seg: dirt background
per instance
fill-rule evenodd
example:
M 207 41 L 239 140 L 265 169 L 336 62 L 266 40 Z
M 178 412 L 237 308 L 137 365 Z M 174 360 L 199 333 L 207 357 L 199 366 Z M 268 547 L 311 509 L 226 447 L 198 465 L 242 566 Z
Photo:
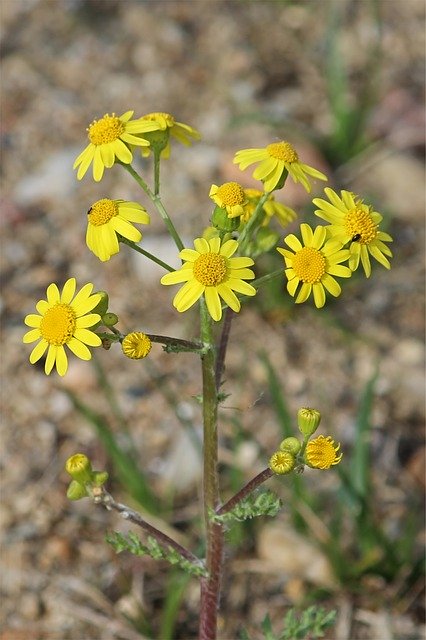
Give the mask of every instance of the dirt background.
M 2 0 L 2 312 L 3 316 L 2 355 L 2 640 L 132 640 L 139 637 L 130 621 L 149 621 L 154 637 L 159 637 L 163 593 L 172 587 L 167 566 L 147 560 L 115 555 L 102 538 L 108 529 L 127 530 L 124 522 L 85 501 L 70 504 L 65 498 L 64 460 L 77 451 L 85 451 L 112 474 L 110 487 L 117 499 L 128 500 L 92 427 L 73 408 L 66 390 L 71 390 L 107 418 L 112 429 L 120 433 L 120 420 L 112 416 L 95 367 L 74 358 L 64 380 L 28 364 L 29 346 L 21 344 L 24 318 L 51 282 L 63 283 L 70 275 L 108 291 L 122 329 L 191 337 L 196 316 L 191 312 L 178 317 L 171 306 L 172 288 L 158 288 L 159 271 L 125 249 L 103 266 L 84 246 L 86 212 L 92 202 L 104 196 L 144 201 L 131 178 L 117 167 L 108 171 L 99 185 L 88 176 L 79 184 L 72 169 L 73 160 L 86 143 L 85 127 L 104 113 L 167 111 L 200 130 L 203 140 L 189 149 L 175 146 L 162 174 L 162 196 L 180 232 L 189 241 L 208 224 L 210 184 L 236 179 L 250 186 L 250 172 L 240 173 L 231 163 L 236 150 L 287 138 L 296 144 L 304 161 L 326 171 L 334 188 L 349 188 L 374 201 L 395 240 L 391 272 L 374 263 L 372 279 L 354 278 L 336 302 L 319 314 L 308 304 L 295 308 L 281 287 L 246 306 L 233 326 L 226 370 L 228 398 L 221 417 L 224 495 L 230 495 L 229 468 L 235 468 L 246 481 L 264 467 L 267 454 L 275 449 L 281 437 L 259 351 L 265 349 L 278 372 L 291 413 L 306 404 L 322 410 L 325 431 L 336 435 L 348 458 L 355 438 L 358 401 L 377 366 L 378 372 L 371 433 L 372 471 L 378 518 L 397 539 L 410 512 L 422 509 L 424 484 L 424 163 L 424 4 L 421 0 L 274 2 L 248 1 Z M 337 626 L 327 636 L 339 640 L 418 640 L 424 637 L 422 580 L 403 591 L 404 573 L 390 585 L 379 576 L 369 576 L 354 589 L 337 584 L 327 560 L 313 543 L 295 533 L 285 509 L 273 524 L 266 520 L 244 532 L 250 539 L 228 549 L 219 636 L 234 640 L 244 625 L 255 639 L 267 611 L 277 629 L 289 605 L 306 603 L 312 589 L 322 589 L 322 605 L 338 610 Z M 117 393 L 118 408 L 131 426 L 141 464 L 162 502 L 174 499 L 174 512 L 158 526 L 177 531 L 182 541 L 195 548 L 194 521 L 199 511 L 200 458 L 159 390 L 167 385 L 178 398 L 178 413 L 199 426 L 199 409 L 191 397 L 199 393 L 199 373 L 190 355 L 169 356 L 155 345 L 148 363 L 124 362 L 117 348 L 96 355 Z M 372 107 L 365 124 L 366 150 L 342 164 L 324 153 L 322 141 L 330 139 L 336 122 L 327 95 L 325 54 L 331 14 L 339 16 L 338 51 L 344 61 L 350 104 L 356 105 L 366 78 L 369 53 L 381 35 L 380 55 L 371 88 Z M 196 636 L 198 589 L 195 581 L 188 584 L 172 638 L 186 640 Z M 145 247 L 170 259 L 173 248 L 154 214 Z M 313 211 L 302 188 L 288 184 L 282 199 L 302 212 Z M 310 474 L 307 481 L 327 490 L 332 511 L 337 477 Z M 420 516 L 412 558 L 422 554 L 424 527 Z M 272 485 L 283 500 L 289 495 L 285 483 Z M 320 517 L 311 518 L 313 528 L 325 527 Z M 235 438 L 235 419 L 246 436 Z M 375 6 L 380 16 L 381 34 L 373 17 Z M 149 162 L 139 165 L 149 178 Z

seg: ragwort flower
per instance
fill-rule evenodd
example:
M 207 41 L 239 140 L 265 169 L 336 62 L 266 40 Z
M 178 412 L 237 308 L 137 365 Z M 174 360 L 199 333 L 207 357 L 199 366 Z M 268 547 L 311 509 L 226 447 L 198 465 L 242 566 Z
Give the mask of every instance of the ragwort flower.
M 229 218 L 234 218 L 243 215 L 244 211 L 244 206 L 247 202 L 247 198 L 245 191 L 241 185 L 235 182 L 227 182 L 218 187 L 219 186 L 213 184 L 210 190 L 209 195 L 218 207 L 226 210 Z
M 352 272 L 349 268 L 340 264 L 349 258 L 349 250 L 341 250 L 341 244 L 332 239 L 325 242 L 326 236 L 325 227 L 320 226 L 316 228 L 314 233 L 308 224 L 304 223 L 300 225 L 303 243 L 293 234 L 286 236 L 284 240 L 291 250 L 279 248 L 277 249 L 284 257 L 286 265 L 285 273 L 288 279 L 287 288 L 290 295 L 294 296 L 300 282 L 301 286 L 295 302 L 304 303 L 313 291 L 314 301 L 317 308 L 324 306 L 326 298 L 325 290 L 335 297 L 339 296 L 341 292 L 340 286 L 333 276 L 350 277 Z
M 324 470 L 338 464 L 342 458 L 342 453 L 339 454 L 340 444 L 334 442 L 331 436 L 326 436 L 321 435 L 316 438 L 308 442 L 305 452 L 305 458 L 306 462 L 310 467 Z
M 296 212 L 287 206 L 275 201 L 273 194 L 270 194 L 262 206 L 265 216 L 262 225 L 265 226 L 269 224 L 273 216 L 275 216 L 282 227 L 286 227 L 291 222 L 296 219 L 297 215 Z M 244 208 L 244 212 L 241 218 L 242 222 L 247 223 L 252 216 L 260 199 L 265 193 L 257 189 L 249 188 L 245 188 L 244 192 L 248 201 Z
M 183 312 L 190 308 L 200 297 L 204 295 L 209 313 L 216 322 L 222 318 L 222 307 L 220 297 L 235 313 L 240 310 L 241 304 L 234 292 L 250 296 L 256 295 L 256 288 L 244 281 L 253 279 L 255 275 L 253 270 L 246 268 L 254 264 L 253 259 L 246 257 L 232 257 L 238 248 L 238 242 L 234 240 L 228 240 L 222 244 L 219 237 L 214 237 L 210 239 L 198 238 L 194 240 L 194 249 L 183 249 L 179 255 L 185 262 L 179 270 L 164 275 L 161 279 L 162 284 L 169 285 L 185 282 L 174 298 L 173 304 L 179 312 Z
M 75 170 L 78 166 L 77 179 L 81 180 L 86 173 L 91 163 L 93 162 L 93 177 L 95 181 L 101 181 L 105 167 L 110 168 L 114 165 L 116 158 L 125 164 L 131 164 L 133 157 L 129 145 L 145 147 L 150 143 L 140 135 L 160 128 L 157 123 L 141 119 L 131 120 L 134 111 L 128 111 L 120 116 L 106 114 L 99 120 L 94 120 L 91 125 L 87 128 L 89 141 L 89 145 L 84 149 L 76 159 L 73 166 Z
M 48 376 L 55 365 L 59 376 L 65 375 L 68 366 L 68 362 L 65 345 L 79 358 L 85 360 L 90 360 L 92 356 L 87 345 L 94 347 L 101 345 L 101 338 L 89 329 L 102 319 L 98 313 L 90 313 L 100 301 L 101 295 L 97 293 L 92 294 L 93 284 L 88 283 L 74 296 L 76 288 L 76 278 L 69 278 L 60 293 L 56 284 L 50 284 L 46 292 L 47 300 L 37 301 L 36 308 L 40 315 L 32 314 L 27 315 L 24 321 L 26 325 L 33 328 L 23 336 L 23 343 L 30 343 L 40 340 L 32 351 L 29 358 L 31 364 L 35 363 L 47 352 L 45 367 L 45 372 Z
M 240 169 L 244 170 L 250 165 L 260 161 L 260 163 L 253 173 L 255 179 L 263 181 L 264 185 L 265 191 L 269 192 L 280 186 L 280 182 L 286 170 L 295 183 L 300 182 L 308 193 L 311 191 L 311 186 L 307 176 L 308 175 L 321 180 L 327 180 L 326 176 L 316 169 L 300 162 L 298 155 L 293 146 L 289 142 L 281 141 L 267 145 L 265 148 L 252 148 L 238 151 L 233 159 L 234 164 L 238 164 Z
M 93 203 L 88 212 L 88 223 L 86 235 L 86 243 L 90 250 L 102 261 L 107 261 L 115 254 L 119 252 L 118 234 L 131 241 L 139 242 L 143 235 L 131 223 L 149 224 L 150 220 L 149 215 L 139 203 L 120 200 L 113 200 L 105 198 Z
M 392 257 L 392 253 L 388 246 L 383 243 L 392 241 L 392 237 L 388 234 L 379 230 L 379 224 L 383 218 L 379 213 L 373 210 L 372 206 L 364 204 L 362 200 L 354 194 L 348 191 L 342 190 L 340 198 L 331 188 L 325 188 L 325 192 L 330 202 L 320 198 L 315 198 L 313 202 L 318 208 L 314 214 L 330 223 L 326 228 L 331 237 L 341 242 L 342 246 L 350 242 L 350 247 L 349 267 L 354 271 L 358 268 L 360 260 L 367 278 L 371 275 L 370 254 L 381 264 L 386 268 L 391 268 L 387 257 Z
M 176 122 L 174 118 L 171 114 L 164 112 L 153 112 L 143 116 L 141 120 L 154 123 L 157 125 L 158 132 L 165 132 L 168 134 L 164 139 L 164 146 L 162 145 L 161 157 L 166 158 L 170 157 L 170 146 L 169 133 L 177 140 L 186 146 L 190 146 L 193 140 L 198 140 L 202 137 L 197 130 L 186 124 L 180 122 Z M 150 148 L 145 147 L 141 149 L 142 155 L 146 157 L 150 155 Z M 154 142 L 158 136 L 154 133 L 148 135 L 148 138 Z M 159 140 L 163 139 L 160 136 Z

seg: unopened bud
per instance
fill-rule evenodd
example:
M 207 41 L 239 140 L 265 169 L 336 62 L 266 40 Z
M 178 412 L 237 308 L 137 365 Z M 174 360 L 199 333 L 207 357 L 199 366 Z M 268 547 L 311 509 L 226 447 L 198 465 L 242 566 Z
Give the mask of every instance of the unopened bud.
M 299 440 L 295 437 L 287 437 L 281 442 L 280 446 L 280 450 L 283 451 L 287 451 L 291 453 L 292 455 L 296 456 L 299 452 L 301 448 L 301 444 Z
M 102 316 L 102 322 L 105 326 L 109 327 L 113 326 L 118 323 L 119 319 L 117 315 L 115 313 L 110 312 L 106 313 Z
M 65 466 L 66 470 L 71 477 L 79 483 L 83 485 L 92 481 L 92 470 L 91 463 L 88 457 L 84 454 L 78 453 L 67 459 Z
M 81 484 L 75 480 L 72 480 L 68 487 L 67 492 L 67 499 L 75 501 L 83 498 L 89 496 L 89 495 L 84 485 Z
M 321 416 L 320 412 L 314 409 L 308 408 L 301 408 L 298 412 L 298 427 L 301 432 L 304 436 L 311 436 L 317 429 L 319 425 L 321 420 Z

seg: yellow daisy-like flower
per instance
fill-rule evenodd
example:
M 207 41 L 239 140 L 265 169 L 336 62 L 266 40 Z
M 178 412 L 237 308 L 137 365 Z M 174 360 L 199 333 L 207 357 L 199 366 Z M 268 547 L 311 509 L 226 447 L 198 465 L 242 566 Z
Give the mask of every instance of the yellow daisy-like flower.
M 86 173 L 91 163 L 93 162 L 93 177 L 95 181 L 101 181 L 105 167 L 110 168 L 114 165 L 116 158 L 126 164 L 131 164 L 133 157 L 129 145 L 143 146 L 149 146 L 149 142 L 139 135 L 159 128 L 157 123 L 145 120 L 131 120 L 134 111 L 128 111 L 120 116 L 106 114 L 99 120 L 94 120 L 91 125 L 87 128 L 89 141 L 89 145 L 84 149 L 76 159 L 73 166 L 75 170 L 78 166 L 77 179 L 81 180 Z
M 274 190 L 279 184 L 286 170 L 295 183 L 300 182 L 308 193 L 311 191 L 311 186 L 307 176 L 308 175 L 321 180 L 327 180 L 326 176 L 316 169 L 300 162 L 298 155 L 293 146 L 289 142 L 283 141 L 266 145 L 266 148 L 253 148 L 238 151 L 233 159 L 234 164 L 238 164 L 240 169 L 244 170 L 250 165 L 260 161 L 260 163 L 253 173 L 254 178 L 262 181 L 266 192 Z
M 350 247 L 349 267 L 354 271 L 358 268 L 360 261 L 368 278 L 371 274 L 370 254 L 381 264 L 386 268 L 390 269 L 390 263 L 387 257 L 392 257 L 392 252 L 385 243 L 393 240 L 389 234 L 379 230 L 379 225 L 383 218 L 379 213 L 373 210 L 372 206 L 364 204 L 363 200 L 352 193 L 342 189 L 340 198 L 331 188 L 325 188 L 325 192 L 330 202 L 320 198 L 316 198 L 312 201 L 318 208 L 314 214 L 330 223 L 326 228 L 331 237 L 341 242 L 342 246 L 349 242 Z
M 276 202 L 274 197 L 271 193 L 262 207 L 265 214 L 266 214 L 262 223 L 262 226 L 267 226 L 270 222 L 273 216 L 275 216 L 282 227 L 285 227 L 291 222 L 297 218 L 296 212 L 282 203 Z M 244 212 L 241 218 L 242 222 L 247 223 L 252 216 L 260 199 L 265 194 L 262 191 L 251 188 L 245 188 L 244 192 L 247 198 L 247 203 L 244 207 Z
M 122 342 L 122 351 L 129 359 L 141 359 L 146 357 L 150 352 L 152 345 L 150 338 L 145 334 L 141 332 L 133 332 L 126 335 Z
M 285 243 L 293 250 L 277 249 L 284 257 L 286 265 L 285 272 L 288 280 L 287 289 L 291 296 L 295 295 L 298 285 L 302 283 L 295 302 L 304 303 L 313 291 L 314 301 L 317 308 L 323 307 L 326 299 L 325 290 L 335 297 L 339 296 L 341 292 L 340 286 L 333 276 L 349 277 L 353 274 L 349 268 L 340 264 L 349 258 L 349 250 L 341 250 L 341 244 L 332 239 L 325 242 L 326 236 L 326 228 L 320 225 L 314 232 L 308 224 L 300 224 L 302 238 L 304 246 L 295 235 L 291 234 L 284 238 Z
M 180 122 L 176 122 L 174 118 L 171 114 L 163 112 L 153 112 L 143 116 L 141 120 L 155 123 L 159 131 L 164 131 L 171 134 L 178 141 L 186 146 L 190 146 L 193 140 L 200 140 L 201 136 L 197 130 L 186 124 Z M 161 157 L 166 158 L 170 157 L 170 143 L 168 137 L 163 145 L 165 145 L 161 152 Z M 147 157 L 150 153 L 150 148 L 145 148 L 141 150 L 143 156 Z
M 208 310 L 212 318 L 216 321 L 220 321 L 222 314 L 221 298 L 233 311 L 238 312 L 242 306 L 234 292 L 250 296 L 256 295 L 256 288 L 244 281 L 253 279 L 255 275 L 253 270 L 246 268 L 254 264 L 253 259 L 246 257 L 232 257 L 238 248 L 238 242 L 234 240 L 228 240 L 222 244 L 219 236 L 208 239 L 198 238 L 194 240 L 194 249 L 183 249 L 179 255 L 184 262 L 183 266 L 178 270 L 167 274 L 161 278 L 161 284 L 170 285 L 185 282 L 184 286 L 180 289 L 174 298 L 173 304 L 180 313 L 188 309 L 204 294 Z
M 244 190 L 242 186 L 235 182 L 227 182 L 218 187 L 217 185 L 212 185 L 209 195 L 218 207 L 226 210 L 229 218 L 234 218 L 244 214 L 244 206 L 248 201 Z
M 269 461 L 269 466 L 272 471 L 277 474 L 282 475 L 290 473 L 294 469 L 295 465 L 295 458 L 290 451 L 286 450 L 279 450 L 274 453 L 271 457 Z
M 40 315 L 32 314 L 26 316 L 24 322 L 28 326 L 33 328 L 23 336 L 23 343 L 30 343 L 40 340 L 32 351 L 29 358 L 31 364 L 35 363 L 47 352 L 45 367 L 45 372 L 48 376 L 55 365 L 59 376 L 65 375 L 68 367 L 68 363 L 65 345 L 79 358 L 85 360 L 90 360 L 92 356 L 90 351 L 86 345 L 96 347 L 102 344 L 100 337 L 90 330 L 102 318 L 98 313 L 90 313 L 102 299 L 99 293 L 92 294 L 93 284 L 88 283 L 74 296 L 76 288 L 76 278 L 69 278 L 60 293 L 56 284 L 50 284 L 46 292 L 47 300 L 37 301 L 36 308 Z
M 139 242 L 142 237 L 142 233 L 131 224 L 133 222 L 144 224 L 149 224 L 150 218 L 145 209 L 139 203 L 120 200 L 113 200 L 105 198 L 94 203 L 90 208 L 88 212 L 88 223 L 86 235 L 86 242 L 89 249 L 102 261 L 110 260 L 111 256 L 119 252 L 119 245 L 117 234 L 135 242 Z
M 341 461 L 343 453 L 338 454 L 340 447 L 340 443 L 336 444 L 330 436 L 325 437 L 321 435 L 316 438 L 308 442 L 305 452 L 305 458 L 306 462 L 310 467 L 320 469 L 329 469 L 331 466 L 336 465 Z

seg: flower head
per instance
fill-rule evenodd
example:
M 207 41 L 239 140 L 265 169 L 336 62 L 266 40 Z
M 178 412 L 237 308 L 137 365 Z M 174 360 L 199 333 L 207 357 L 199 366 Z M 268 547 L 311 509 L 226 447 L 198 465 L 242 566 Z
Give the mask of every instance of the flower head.
M 161 157 L 168 158 L 170 154 L 170 150 L 169 133 L 181 143 L 187 146 L 191 145 L 192 140 L 199 140 L 201 137 L 199 132 L 195 129 L 186 124 L 180 122 L 176 122 L 174 118 L 171 114 L 163 112 L 155 112 L 144 115 L 141 119 L 142 121 L 156 123 L 158 130 L 158 134 L 148 134 L 147 138 L 151 141 L 152 137 L 152 144 L 159 141 L 161 145 Z M 149 156 L 150 152 L 150 148 L 146 147 L 141 150 L 143 156 Z M 161 132 L 167 133 L 167 136 L 161 136 Z
M 236 313 L 240 310 L 241 304 L 234 292 L 252 296 L 256 293 L 256 289 L 244 280 L 252 280 L 255 276 L 253 270 L 246 268 L 254 264 L 252 259 L 247 257 L 232 257 L 238 248 L 238 242 L 234 240 L 227 240 L 222 245 L 219 237 L 212 237 L 211 239 L 197 238 L 194 242 L 194 249 L 183 249 L 179 254 L 184 263 L 179 270 L 167 274 L 161 278 L 161 283 L 167 285 L 185 283 L 176 295 L 173 301 L 174 306 L 179 312 L 183 312 L 190 308 L 200 297 L 204 295 L 209 313 L 216 322 L 222 318 L 222 308 L 220 298 Z
M 304 303 L 313 291 L 314 301 L 317 308 L 324 306 L 326 297 L 325 290 L 335 297 L 339 296 L 342 289 L 333 276 L 350 277 L 352 272 L 349 268 L 340 264 L 349 258 L 349 250 L 341 250 L 341 244 L 332 239 L 325 242 L 326 234 L 325 227 L 319 226 L 313 231 L 310 226 L 304 223 L 300 225 L 303 243 L 292 233 L 283 239 L 292 250 L 277 248 L 284 257 L 286 265 L 285 273 L 288 280 L 287 289 L 291 296 L 295 296 L 299 283 L 301 286 L 295 302 Z
M 234 218 L 243 215 L 244 211 L 244 206 L 247 202 L 247 198 L 244 190 L 242 186 L 235 182 L 227 182 L 218 187 L 217 185 L 212 185 L 209 195 L 218 207 L 226 210 L 229 218 Z
M 369 255 L 373 256 L 381 264 L 389 270 L 390 266 L 388 258 L 392 256 L 392 252 L 384 242 L 392 242 L 392 237 L 388 234 L 379 230 L 379 224 L 383 218 L 379 213 L 373 210 L 372 206 L 366 204 L 353 193 L 343 190 L 340 197 L 330 188 L 324 188 L 329 201 L 317 197 L 312 201 L 318 208 L 314 214 L 330 223 L 326 228 L 331 237 L 341 242 L 342 246 L 348 243 L 350 252 L 349 265 L 352 271 L 356 270 L 361 262 L 367 277 L 371 276 L 371 267 Z
M 295 457 L 290 451 L 286 450 L 279 450 L 274 453 L 271 457 L 269 461 L 269 466 L 272 471 L 277 474 L 282 475 L 290 473 L 293 469 L 295 465 Z
M 119 245 L 117 234 L 135 242 L 139 242 L 142 237 L 141 232 L 130 223 L 134 222 L 144 224 L 148 224 L 150 220 L 149 216 L 145 209 L 138 203 L 104 198 L 94 203 L 90 208 L 88 212 L 88 225 L 86 235 L 86 242 L 89 249 L 102 261 L 110 260 L 111 256 L 119 252 Z
M 327 177 L 322 173 L 314 168 L 300 162 L 298 155 L 293 146 L 289 142 L 281 141 L 267 145 L 265 148 L 252 148 L 238 151 L 235 156 L 233 162 L 238 165 L 241 170 L 245 169 L 250 165 L 260 161 L 259 166 L 254 170 L 253 177 L 264 182 L 265 191 L 269 192 L 280 186 L 280 182 L 287 172 L 292 178 L 295 183 L 300 182 L 308 193 L 312 188 L 306 175 L 322 180 L 327 180 Z
M 264 203 L 262 208 L 265 215 L 262 224 L 264 226 L 268 225 L 274 215 L 283 228 L 285 227 L 291 222 L 296 219 L 297 215 L 294 210 L 281 203 L 275 201 L 274 195 L 270 194 Z M 242 222 L 247 223 L 252 216 L 257 206 L 260 199 L 264 194 L 262 191 L 251 188 L 243 189 L 247 199 L 247 203 L 244 207 L 244 212 L 241 218 Z
M 75 160 L 73 168 L 78 168 L 77 179 L 81 180 L 86 173 L 91 163 L 93 162 L 93 177 L 95 181 L 101 181 L 105 168 L 111 168 L 117 158 L 125 164 L 131 164 L 133 157 L 129 145 L 145 147 L 149 146 L 149 142 L 139 135 L 159 128 L 158 123 L 145 120 L 131 120 L 134 111 L 128 111 L 120 116 L 105 114 L 101 119 L 93 121 L 91 125 L 87 128 L 89 141 L 88 145 Z
M 340 462 L 343 454 L 338 452 L 340 448 L 340 444 L 336 444 L 330 436 L 326 437 L 322 435 L 308 442 L 305 452 L 305 458 L 306 462 L 310 467 L 320 469 L 329 469 L 331 466 L 336 465 Z
M 94 347 L 101 345 L 101 338 L 89 329 L 102 319 L 98 313 L 90 313 L 99 302 L 101 298 L 100 294 L 92 294 L 93 284 L 88 283 L 74 296 L 76 288 L 76 281 L 73 277 L 64 284 L 61 294 L 56 284 L 50 284 L 46 292 L 47 300 L 41 300 L 36 304 L 36 308 L 40 315 L 34 314 L 27 315 L 24 321 L 27 326 L 32 327 L 23 337 L 23 343 L 31 343 L 39 340 L 38 344 L 33 348 L 29 358 L 31 364 L 35 363 L 47 352 L 45 367 L 45 372 L 48 376 L 55 365 L 59 375 L 63 376 L 67 370 L 68 364 L 67 355 L 64 347 L 66 346 L 78 357 L 84 360 L 90 360 L 92 356 L 90 351 L 86 345 Z
M 90 482 L 92 478 L 92 467 L 91 463 L 89 459 L 86 455 L 81 453 L 77 453 L 66 460 L 65 468 L 69 475 L 75 480 L 81 483 Z
M 141 332 L 133 332 L 126 335 L 122 342 L 122 351 L 129 359 L 141 359 L 146 357 L 150 352 L 152 344 L 150 338 L 145 334 Z

